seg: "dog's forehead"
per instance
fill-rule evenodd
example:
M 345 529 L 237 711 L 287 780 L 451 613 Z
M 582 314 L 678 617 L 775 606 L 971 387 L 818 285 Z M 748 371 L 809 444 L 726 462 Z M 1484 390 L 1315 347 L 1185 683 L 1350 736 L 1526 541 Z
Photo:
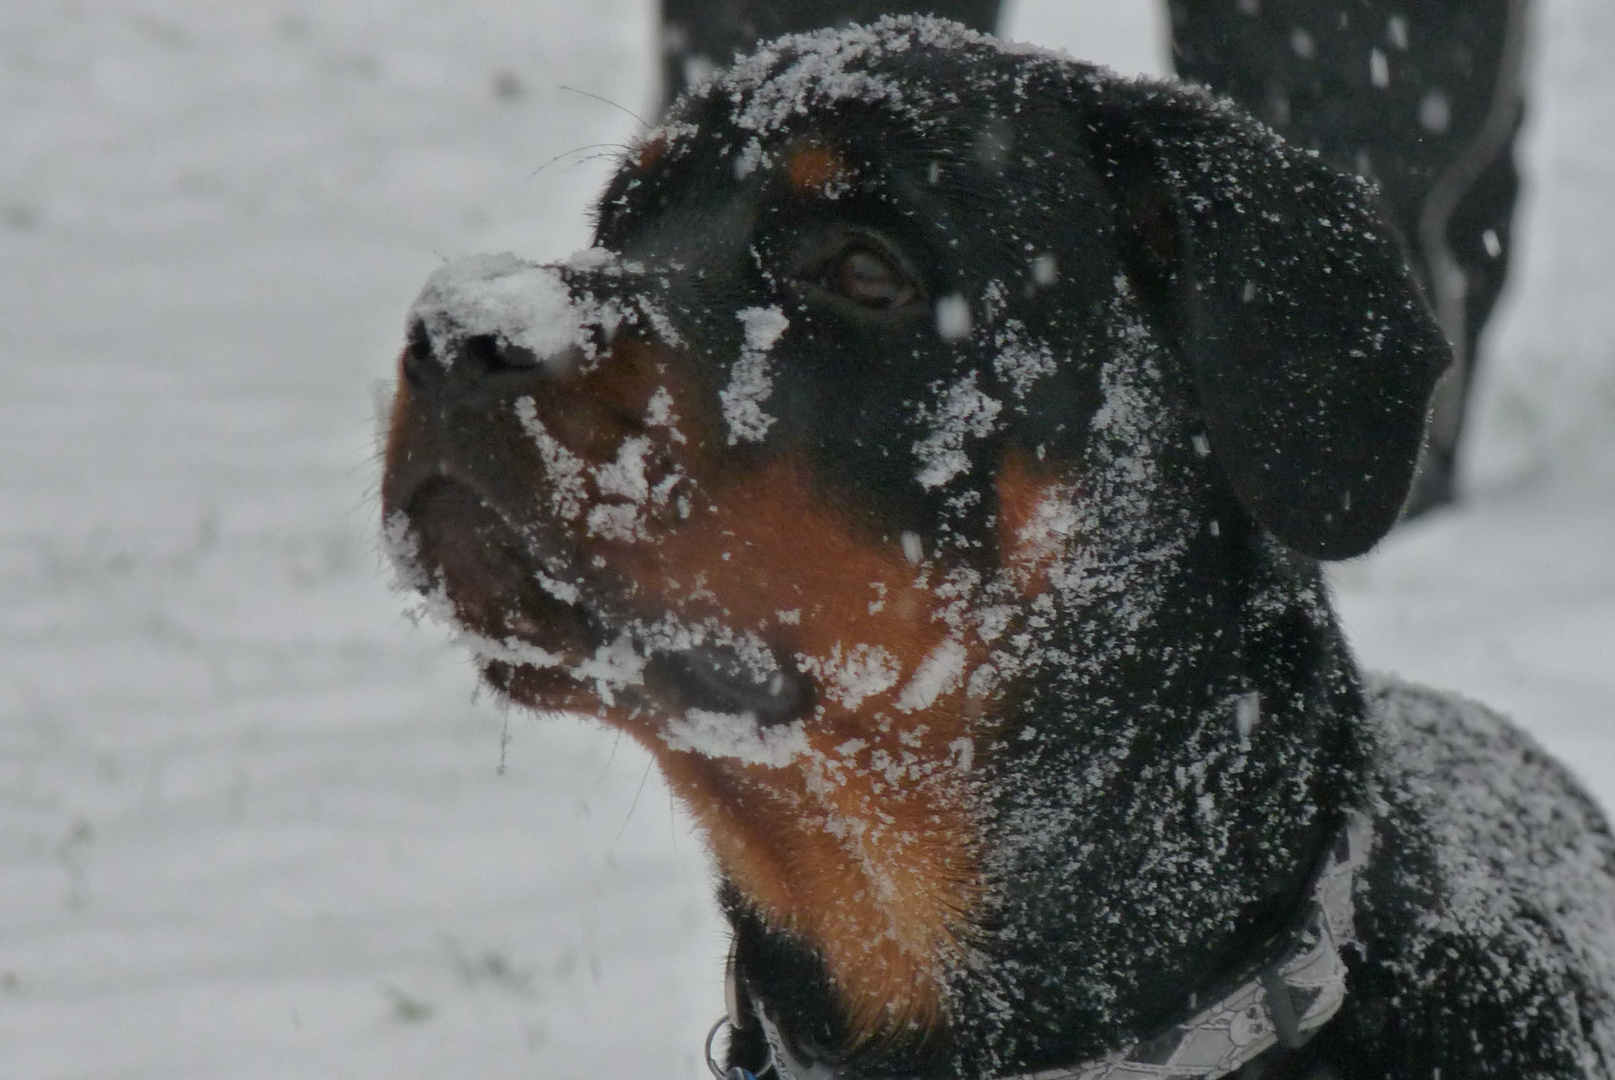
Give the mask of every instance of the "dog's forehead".
M 631 153 L 607 200 L 631 198 L 634 189 L 691 182 L 695 174 L 710 173 L 712 179 L 743 181 L 779 170 L 797 180 L 802 162 L 793 159 L 806 136 L 844 148 L 863 148 L 889 162 L 893 141 L 911 151 L 956 152 L 962 147 L 990 154 L 994 139 L 1002 139 L 1015 115 L 1038 112 L 1052 106 L 1050 86 L 1085 79 L 1098 85 L 1104 74 L 1061 54 L 1002 42 L 941 19 L 905 17 L 883 19 L 873 25 L 789 36 L 772 43 L 696 88 L 675 104 L 664 124 L 648 132 Z
M 968 59 L 975 80 L 992 77 L 992 60 L 1003 53 L 996 41 L 956 25 L 935 20 L 884 20 L 874 25 L 786 37 L 742 60 L 693 97 L 720 95 L 731 103 L 734 126 L 764 138 L 789 126 L 794 119 L 854 103 L 872 105 L 919 125 L 945 111 L 939 104 L 959 91 L 957 66 Z

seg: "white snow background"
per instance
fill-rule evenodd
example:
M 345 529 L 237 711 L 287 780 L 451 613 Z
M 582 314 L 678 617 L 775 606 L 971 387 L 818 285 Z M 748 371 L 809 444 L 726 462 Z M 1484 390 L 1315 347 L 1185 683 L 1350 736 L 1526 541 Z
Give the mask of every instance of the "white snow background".
M 0 1079 L 700 1078 L 699 1039 L 719 1009 L 723 942 L 700 845 L 639 752 L 586 725 L 543 723 L 477 696 L 470 664 L 435 628 L 409 626 L 376 558 L 376 410 L 415 290 L 443 259 L 485 250 L 560 258 L 586 241 L 585 206 L 650 98 L 651 17 L 646 0 L 255 0 L 7 0 L 0 8 Z M 1604 0 L 1541 0 L 1538 11 L 1522 247 L 1505 316 L 1491 338 L 1464 507 L 1415 524 L 1337 574 L 1342 612 L 1365 661 L 1491 702 L 1518 717 L 1615 805 L 1615 136 L 1615 6 Z M 1010 33 L 1134 70 L 1162 70 L 1159 13 L 1149 0 L 1023 0 Z

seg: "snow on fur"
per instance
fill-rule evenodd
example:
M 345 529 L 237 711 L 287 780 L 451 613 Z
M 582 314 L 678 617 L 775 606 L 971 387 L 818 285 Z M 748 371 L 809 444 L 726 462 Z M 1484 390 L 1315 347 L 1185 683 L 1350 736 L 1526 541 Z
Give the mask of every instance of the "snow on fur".
M 563 252 L 581 241 L 592 166 L 530 174 L 541 159 L 584 142 L 628 139 L 635 122 L 551 83 L 583 84 L 616 101 L 644 100 L 648 32 L 623 35 L 643 7 L 415 5 L 413 18 L 371 20 L 366 3 L 214 5 L 164 3 L 164 18 L 75 19 L 71 5 L 5 5 L 0 24 L 18 55 L 116 58 L 113 81 L 84 78 L 83 63 L 10 63 L 0 78 L 10 172 L 2 242 L 40 288 L 8 289 L 4 303 L 16 384 L 3 400 L 5 599 L 9 840 L 1 863 L 10 907 L 0 1057 L 19 1070 L 234 1080 L 260 1075 L 471 1073 L 484 1077 L 601 1072 L 600 1032 L 612 1032 L 608 1076 L 706 1076 L 695 1048 L 724 1004 L 713 973 L 721 931 L 709 906 L 710 867 L 658 784 L 629 742 L 575 721 L 533 723 L 473 694 L 464 657 L 401 619 L 370 558 L 365 388 L 387 373 L 401 298 L 435 258 L 511 235 Z M 1615 14 L 1604 0 L 1546 4 L 1531 95 L 1535 132 L 1523 160 L 1539 196 L 1521 212 L 1527 239 L 1511 316 L 1497 327 L 1472 448 L 1481 467 L 1461 504 L 1340 570 L 1337 585 L 1356 648 L 1372 661 L 1506 703 L 1608 799 L 1615 793 L 1611 738 L 1612 510 L 1609 476 L 1610 290 L 1607 121 L 1615 84 L 1605 53 Z M 1145 36 L 1132 4 L 1080 6 L 1046 0 L 1010 11 L 1022 34 L 1082 29 L 1078 47 Z M 486 100 L 490 62 L 520 54 L 547 72 L 513 105 Z M 117 378 L 51 378 L 96 358 L 116 358 Z M 353 886 L 357 867 L 383 874 L 387 899 Z M 421 54 L 448 93 L 419 94 Z M 136 110 L 140 138 L 114 122 Z M 266 71 L 286 92 L 260 93 Z
M 486 335 L 527 351 L 540 362 L 555 360 L 573 349 L 593 353 L 593 326 L 614 327 L 622 316 L 611 309 L 577 302 L 557 269 L 526 262 L 509 253 L 469 256 L 447 263 L 430 276 L 410 311 L 410 323 L 417 321 L 425 328 L 436 361 L 446 368 L 452 367 L 462 342 L 473 336 Z
M 743 327 L 743 349 L 731 369 L 729 384 L 719 393 L 730 444 L 761 441 L 776 419 L 763 411 L 763 404 L 772 393 L 773 382 L 769 367 L 769 352 L 789 326 L 789 321 L 777 305 L 744 309 L 736 314 Z

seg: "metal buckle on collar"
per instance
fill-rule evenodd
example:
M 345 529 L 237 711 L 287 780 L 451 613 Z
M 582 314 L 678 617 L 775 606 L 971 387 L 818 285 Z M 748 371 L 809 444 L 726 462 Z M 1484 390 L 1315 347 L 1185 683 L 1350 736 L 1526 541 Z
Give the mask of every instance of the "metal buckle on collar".
M 1356 876 L 1366 865 L 1373 824 L 1366 814 L 1350 810 L 1343 830 L 1329 849 L 1314 880 L 1308 906 L 1291 948 L 1218 1000 L 1177 1025 L 1104 1059 L 1007 1077 L 997 1080 L 1218 1080 L 1279 1044 L 1294 1048 L 1303 1045 L 1336 1014 L 1344 1001 L 1346 969 L 1341 949 L 1356 941 L 1353 923 L 1353 891 Z M 782 1080 L 838 1080 L 840 1073 L 829 1063 L 798 1061 L 760 1000 L 753 999 L 755 1012 L 770 1048 L 770 1071 Z M 731 953 L 727 983 L 730 1013 L 716 1023 L 707 1038 L 707 1062 L 717 1080 L 757 1080 L 756 1075 L 738 1067 L 721 1071 L 712 1054 L 713 1039 L 724 1024 L 737 1025 L 737 974 Z
M 724 1015 L 715 1022 L 706 1037 L 704 1051 L 706 1063 L 716 1080 L 758 1080 L 757 1076 L 749 1071 L 737 1066 L 725 1070 L 717 1062 L 713 1047 L 718 1032 L 726 1026 L 733 1026 L 729 1015 Z
M 732 943 L 725 962 L 725 1014 L 714 1023 L 706 1038 L 704 1046 L 704 1056 L 710 1072 L 716 1080 L 759 1080 L 758 1075 L 739 1066 L 735 1066 L 725 1069 L 719 1065 L 714 1050 L 714 1044 L 719 1031 L 727 1025 L 732 1033 L 739 1028 L 741 1020 L 740 1011 L 739 978 L 734 947 Z M 778 1074 L 771 1062 L 763 1071 Z
M 820 1060 L 805 1060 L 792 1050 L 785 1037 L 764 1008 L 758 1003 L 754 1015 L 761 1028 L 768 1050 L 768 1062 L 762 1074 L 777 1080 L 845 1080 L 841 1072 L 831 1063 Z M 726 1070 L 719 1065 L 712 1048 L 717 1032 L 727 1024 L 732 1031 L 739 1027 L 732 1015 L 725 1015 L 718 1020 L 709 1032 L 706 1042 L 706 1058 L 709 1069 L 717 1080 L 760 1080 L 759 1075 L 738 1066 L 733 1066 Z

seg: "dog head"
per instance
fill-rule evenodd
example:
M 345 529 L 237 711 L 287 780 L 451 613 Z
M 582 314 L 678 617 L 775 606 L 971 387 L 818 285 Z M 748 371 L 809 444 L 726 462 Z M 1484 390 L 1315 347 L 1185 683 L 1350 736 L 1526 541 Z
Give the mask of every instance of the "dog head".
M 1410 481 L 1429 393 L 1446 352 L 1363 188 L 1205 96 L 1010 47 L 937 21 L 904 19 L 777 42 L 690 96 L 631 152 L 599 203 L 596 246 L 557 266 L 498 256 L 461 260 L 434 274 L 411 313 L 382 481 L 386 535 L 404 575 L 474 648 L 487 682 L 524 706 L 598 714 L 644 743 L 710 838 L 746 963 L 802 1041 L 898 1070 L 924 1061 L 1033 1062 L 1114 1043 L 1152 1009 L 1218 977 L 1219 958 L 1284 917 L 1351 766 L 1338 721 L 1352 681 L 1310 560 L 1360 554 L 1393 524 Z M 1230 708 L 1257 695 L 1270 719 L 1252 731 Z M 1237 871 L 1208 880 L 1213 855 Z M 1121 961 L 1147 939 L 1143 968 Z

